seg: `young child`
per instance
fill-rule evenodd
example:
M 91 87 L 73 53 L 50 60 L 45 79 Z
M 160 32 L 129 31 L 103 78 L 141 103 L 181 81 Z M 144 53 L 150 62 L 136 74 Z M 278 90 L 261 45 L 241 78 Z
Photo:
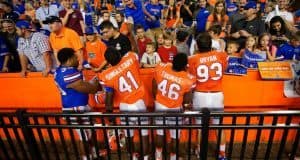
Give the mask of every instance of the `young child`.
M 219 25 L 213 25 L 208 31 L 208 32 L 212 39 L 212 49 L 216 50 L 218 52 L 223 52 L 225 51 L 225 47 L 226 45 L 224 40 L 220 38 L 221 30 L 222 32 L 222 27 Z
M 238 57 L 242 57 L 241 53 L 237 51 L 239 50 L 239 44 L 235 41 L 230 41 L 227 43 L 227 47 L 226 50 L 228 55 L 231 56 Z
M 258 67 L 257 62 L 265 61 L 267 57 L 266 54 L 262 54 L 258 52 L 260 51 L 256 49 L 257 44 L 256 39 L 256 37 L 252 36 L 251 36 L 247 38 L 246 43 L 246 48 L 242 51 L 243 55 L 243 57 L 242 64 L 246 67 L 252 69 L 257 69 Z
M 141 61 L 141 67 L 148 68 L 152 68 L 157 67 L 155 66 L 161 62 L 161 60 L 158 53 L 156 52 L 155 51 L 155 44 L 152 42 L 148 42 L 146 45 L 146 51 L 143 55 Z
M 257 50 L 258 48 L 258 53 L 260 53 L 262 55 L 266 55 L 268 59 L 268 60 L 273 61 L 276 59 L 276 54 L 277 50 L 276 46 L 272 45 L 271 41 L 271 37 L 270 34 L 266 33 L 265 33 L 261 35 L 258 40 L 258 45 Z
M 165 63 L 171 62 L 173 61 L 173 57 L 177 54 L 177 47 L 173 45 L 173 41 L 172 37 L 170 33 L 166 33 L 164 36 L 164 42 L 163 46 L 159 47 L 158 49 L 158 53 L 160 56 L 162 62 Z
M 247 73 L 247 68 L 245 68 L 242 64 L 242 57 L 241 55 L 238 51 L 239 47 L 239 44 L 235 41 L 229 41 L 227 44 L 227 49 L 226 49 L 228 56 L 228 64 L 225 73 L 229 74 L 238 75 L 246 75 Z
M 300 61 L 300 30 L 293 35 L 291 36 L 290 41 L 289 43 L 286 43 L 280 46 L 277 52 L 276 57 L 277 60 L 296 60 Z
M 188 38 L 189 34 L 185 31 L 178 31 L 176 35 L 176 40 L 177 38 L 176 45 L 178 54 L 179 53 L 184 53 L 188 56 L 190 56 L 190 51 L 188 46 L 187 43 Z
M 93 71 L 95 72 L 99 72 L 105 67 L 107 63 L 104 57 L 104 54 L 106 50 L 106 45 L 98 38 L 96 30 L 92 27 L 88 27 L 87 29 L 86 27 L 86 36 L 87 40 L 86 45 L 86 50 L 88 58 L 88 62 L 92 68 Z

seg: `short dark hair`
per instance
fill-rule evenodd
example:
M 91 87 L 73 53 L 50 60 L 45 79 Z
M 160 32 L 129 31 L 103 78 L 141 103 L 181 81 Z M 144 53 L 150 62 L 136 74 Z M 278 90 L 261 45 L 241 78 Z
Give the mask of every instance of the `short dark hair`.
M 104 56 L 107 62 L 113 66 L 117 65 L 121 60 L 122 57 L 120 52 L 113 47 L 108 47 L 105 52 L 105 55 Z
M 221 25 L 214 25 L 210 27 L 209 30 L 210 31 L 211 31 L 215 34 L 220 35 L 221 31 L 222 33 L 222 29 Z
M 136 24 L 135 31 L 136 33 L 138 29 L 143 29 L 144 31 L 144 27 L 142 25 L 138 24 L 137 26 Z
M 11 8 L 12 10 L 13 8 L 13 4 L 5 1 L 1 2 L 1 3 L 6 6 Z
M 200 33 L 197 38 L 196 41 L 199 52 L 207 52 L 211 51 L 212 40 L 210 36 L 207 32 L 203 32 L 205 33 Z
M 102 30 L 106 28 L 107 29 L 111 29 L 111 28 L 115 29 L 115 27 L 113 25 L 110 21 L 103 21 L 100 26 L 100 30 Z
M 75 50 L 71 48 L 64 48 L 60 50 L 59 49 L 57 56 L 58 60 L 61 64 L 65 64 L 71 57 L 75 56 Z
M 188 32 L 184 31 L 178 31 L 176 35 L 176 39 L 180 42 L 184 42 L 189 35 Z
M 240 46 L 238 42 L 234 40 L 230 40 L 227 42 L 227 46 L 231 44 L 233 44 L 237 46 L 239 49 L 239 45 Z
M 173 59 L 172 65 L 172 69 L 179 72 L 180 71 L 186 70 L 185 69 L 187 65 L 188 61 L 187 55 L 183 53 L 178 53 L 178 55 L 177 53 Z
M 105 10 L 101 12 L 101 16 L 104 16 L 105 12 L 106 13 L 110 14 L 108 10 Z
M 120 16 L 124 18 L 125 17 L 124 13 L 120 12 L 121 11 L 116 11 L 116 13 L 114 14 L 117 14 L 115 15 L 120 14 Z

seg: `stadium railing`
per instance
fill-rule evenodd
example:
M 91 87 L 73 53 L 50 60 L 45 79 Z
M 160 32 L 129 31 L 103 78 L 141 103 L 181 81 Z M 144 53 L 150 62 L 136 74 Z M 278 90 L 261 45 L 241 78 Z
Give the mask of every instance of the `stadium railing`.
M 201 112 L 169 113 L 106 113 L 94 112 L 82 114 L 78 113 L 74 114 L 58 113 L 31 113 L 24 110 L 19 110 L 16 112 L 0 113 L 0 159 L 31 159 L 36 160 L 47 159 L 80 159 L 81 155 L 90 155 L 90 147 L 85 134 L 85 130 L 91 130 L 93 145 L 96 151 L 104 150 L 107 155 L 107 159 L 129 159 L 131 151 L 130 145 L 134 144 L 140 148 L 139 155 L 144 155 L 142 145 L 143 141 L 138 141 L 141 137 L 141 129 L 148 129 L 151 143 L 150 148 L 151 157 L 154 157 L 155 151 L 155 145 L 153 144 L 155 137 L 155 129 L 163 129 L 164 133 L 164 142 L 163 150 L 165 156 L 169 151 L 169 136 L 166 134 L 169 129 L 181 130 L 181 137 L 176 131 L 176 153 L 183 152 L 186 159 L 194 159 L 193 146 L 199 143 L 195 140 L 197 136 L 194 132 L 201 128 L 200 157 L 201 160 L 205 160 L 209 158 L 218 158 L 219 148 L 222 130 L 224 130 L 227 138 L 227 146 L 226 154 L 228 159 L 287 159 L 294 160 L 296 156 L 300 154 L 300 111 L 249 112 L 227 113 L 210 112 L 206 109 Z M 136 129 L 134 142 L 128 143 L 128 147 L 121 147 L 118 131 L 123 130 L 129 134 L 129 129 Z M 169 116 L 177 119 L 184 118 L 184 124 L 166 125 L 166 120 Z M 85 117 L 89 119 L 89 124 L 71 124 L 70 119 L 74 117 L 81 118 Z M 114 132 L 116 144 L 115 148 L 112 147 L 108 135 L 108 131 Z M 144 117 L 148 117 L 151 122 L 147 125 L 142 125 L 139 120 Z M 158 117 L 163 118 L 163 125 L 154 124 L 154 119 Z M 135 125 L 129 125 L 129 118 L 137 118 L 139 123 Z M 241 141 L 236 140 L 235 132 L 243 132 L 243 137 Z M 202 124 L 197 125 L 193 123 L 195 117 L 202 117 Z M 209 123 L 211 118 L 220 118 L 220 124 L 213 124 Z M 211 133 L 217 130 L 219 136 L 211 138 Z M 126 124 L 120 124 L 120 118 L 126 119 Z M 232 123 L 227 123 L 229 118 Z M 99 154 L 95 154 L 99 160 Z M 265 119 L 269 119 L 268 124 Z M 183 147 L 179 145 L 184 143 Z

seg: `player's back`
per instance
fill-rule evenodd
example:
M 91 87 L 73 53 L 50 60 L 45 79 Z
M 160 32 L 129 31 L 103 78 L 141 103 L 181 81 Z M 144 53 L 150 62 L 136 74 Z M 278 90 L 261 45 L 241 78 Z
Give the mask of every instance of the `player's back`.
M 211 51 L 212 52 L 203 53 L 199 53 L 190 57 L 189 60 L 189 70 L 192 75 L 196 76 L 197 80 L 196 87 L 196 91 L 222 91 L 222 82 L 223 74 L 226 68 L 227 62 L 227 55 L 225 52 L 221 52 Z
M 145 91 L 144 86 L 140 78 L 139 71 L 139 65 L 138 58 L 136 54 L 132 52 L 128 53 L 122 57 L 121 61 L 116 65 L 111 67 L 104 71 L 99 75 L 99 78 L 105 86 L 110 87 L 114 89 L 114 96 L 118 98 L 118 100 L 119 98 L 121 103 L 126 103 L 130 104 L 135 103 L 138 99 L 143 99 Z
M 75 90 L 71 88 L 67 88 L 67 84 L 68 85 L 84 78 L 83 77 L 82 73 L 75 68 L 73 67 L 63 67 L 61 66 L 57 68 L 56 71 L 54 75 L 55 82 L 60 92 L 62 99 L 62 103 L 64 108 L 68 108 L 73 107 L 83 106 L 88 104 L 88 94 L 82 93 Z
M 195 81 L 196 81 L 195 77 L 188 73 L 189 72 L 183 71 L 177 72 L 172 69 L 172 64 L 168 63 L 169 64 L 160 63 L 156 68 L 154 77 L 156 81 L 157 85 L 157 88 L 156 101 L 161 104 L 169 108 L 181 107 L 182 105 L 184 94 L 192 90 L 193 87 L 195 87 Z

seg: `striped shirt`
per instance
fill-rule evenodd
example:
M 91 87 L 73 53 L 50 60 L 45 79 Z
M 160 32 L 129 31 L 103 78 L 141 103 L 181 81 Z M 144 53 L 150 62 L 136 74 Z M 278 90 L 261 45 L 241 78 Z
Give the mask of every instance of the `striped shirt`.
M 24 54 L 29 60 L 38 72 L 39 71 L 43 71 L 46 67 L 45 62 L 43 58 L 43 54 L 46 52 L 52 51 L 51 50 L 48 37 L 43 34 L 38 32 L 33 32 L 30 37 L 25 39 L 26 38 L 19 38 L 18 43 L 18 49 L 17 49 L 19 54 Z

